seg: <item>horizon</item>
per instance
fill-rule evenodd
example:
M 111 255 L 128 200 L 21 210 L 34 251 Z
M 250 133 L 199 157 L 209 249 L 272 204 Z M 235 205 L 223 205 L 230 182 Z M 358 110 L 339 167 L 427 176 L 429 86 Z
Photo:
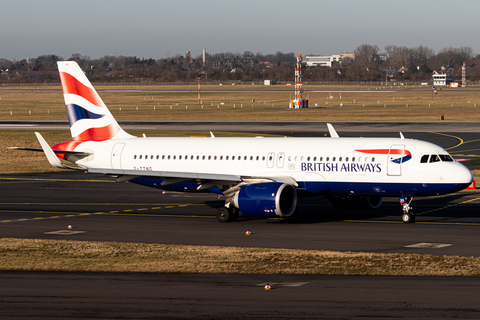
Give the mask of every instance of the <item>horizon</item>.
M 59 0 L 47 0 L 40 2 L 32 0 L 6 0 L 2 7 L 6 13 L 0 21 L 2 29 L 0 58 L 11 60 L 53 54 L 67 59 L 76 53 L 95 59 L 105 56 L 135 56 L 141 58 L 163 59 L 190 51 L 193 57 L 201 56 L 203 47 L 211 55 L 224 52 L 241 53 L 248 50 L 254 53 L 273 54 L 277 52 L 328 55 L 352 52 L 361 44 L 377 45 L 382 53 L 387 45 L 405 46 L 411 48 L 422 45 L 431 48 L 436 53 L 445 48 L 471 47 L 475 53 L 480 53 L 480 44 L 476 41 L 478 33 L 476 13 L 480 11 L 480 1 L 462 0 L 455 2 L 454 10 L 446 12 L 444 8 L 452 8 L 452 2 L 447 0 L 421 1 L 406 0 L 401 3 L 376 0 L 353 1 L 345 0 L 340 3 L 306 0 L 299 4 L 284 0 L 245 1 L 227 6 L 220 0 L 207 0 L 200 2 L 190 0 L 162 3 L 152 0 L 134 2 L 123 0 L 83 1 L 81 6 Z

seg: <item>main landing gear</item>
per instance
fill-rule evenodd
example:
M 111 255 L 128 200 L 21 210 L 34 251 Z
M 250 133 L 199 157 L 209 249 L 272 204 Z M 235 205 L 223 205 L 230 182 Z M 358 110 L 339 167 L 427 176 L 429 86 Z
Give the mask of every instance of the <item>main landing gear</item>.
M 414 223 L 415 221 L 415 214 L 409 211 L 413 208 L 410 205 L 413 200 L 413 196 L 407 196 L 405 197 L 400 197 L 400 203 L 402 206 L 403 213 L 402 216 L 402 221 L 405 223 Z
M 219 222 L 226 222 L 239 220 L 238 219 L 240 211 L 232 205 L 222 207 L 217 210 L 217 214 L 216 217 Z

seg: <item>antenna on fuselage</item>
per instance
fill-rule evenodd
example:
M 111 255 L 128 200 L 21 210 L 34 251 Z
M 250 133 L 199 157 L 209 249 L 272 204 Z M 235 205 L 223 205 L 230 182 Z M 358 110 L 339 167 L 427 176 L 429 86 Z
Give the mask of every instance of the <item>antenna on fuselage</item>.
M 400 137 L 402 140 L 405 139 L 404 134 L 403 136 L 402 132 L 398 132 L 400 133 Z

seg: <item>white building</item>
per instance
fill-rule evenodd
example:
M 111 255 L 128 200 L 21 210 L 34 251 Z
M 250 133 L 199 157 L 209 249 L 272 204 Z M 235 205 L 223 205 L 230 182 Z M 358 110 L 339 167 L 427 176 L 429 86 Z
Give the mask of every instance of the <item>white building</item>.
M 343 59 L 345 58 L 349 58 L 354 59 L 355 54 L 343 53 L 339 55 L 323 56 L 306 56 L 303 58 L 303 62 L 308 66 L 310 67 L 315 66 L 328 67 L 332 67 L 332 65 L 336 63 L 341 64 Z
M 433 82 L 436 87 L 436 85 L 441 86 L 445 86 L 449 85 L 452 81 L 452 75 L 448 74 L 433 74 Z

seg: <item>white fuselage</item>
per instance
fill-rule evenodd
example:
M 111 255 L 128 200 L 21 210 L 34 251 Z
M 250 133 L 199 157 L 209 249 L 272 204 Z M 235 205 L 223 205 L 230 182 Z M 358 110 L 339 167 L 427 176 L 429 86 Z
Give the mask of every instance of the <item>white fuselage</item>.
M 214 138 L 192 137 L 180 138 L 176 137 L 158 138 L 136 138 L 120 140 L 113 139 L 101 142 L 88 141 L 77 146 L 76 151 L 93 151 L 94 155 L 74 162 L 79 165 L 91 168 L 120 169 L 141 171 L 194 172 L 264 177 L 287 176 L 298 182 L 324 183 L 323 187 L 306 190 L 315 193 L 336 192 L 332 184 L 325 188 L 326 183 L 341 184 L 339 194 L 350 188 L 349 194 L 381 194 L 386 195 L 403 193 L 401 187 L 391 188 L 395 192 L 384 189 L 384 185 L 416 185 L 404 192 L 422 195 L 422 190 L 417 190 L 419 185 L 424 187 L 425 194 L 447 193 L 461 185 L 469 185 L 472 180 L 472 174 L 465 166 L 453 160 L 421 163 L 422 155 L 441 155 L 450 157 L 444 149 L 431 143 L 409 139 L 391 138 L 259 138 Z M 431 189 L 431 185 L 443 186 L 437 189 Z

